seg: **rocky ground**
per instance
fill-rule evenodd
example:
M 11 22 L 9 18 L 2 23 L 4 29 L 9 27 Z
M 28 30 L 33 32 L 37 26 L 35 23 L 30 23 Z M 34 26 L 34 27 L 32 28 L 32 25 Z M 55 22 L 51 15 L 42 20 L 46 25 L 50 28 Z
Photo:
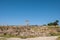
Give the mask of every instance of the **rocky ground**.
M 4 37 L 4 39 L 2 38 L 4 40 L 7 38 L 7 40 L 56 40 L 58 35 L 60 35 L 60 26 L 54 27 L 56 26 L 27 26 L 29 27 L 22 26 L 24 27 L 18 26 L 20 27 L 16 26 L 0 26 L 0 37 Z M 0 40 L 1 40 L 1 39 L 0 38 Z
M 8 34 L 9 37 L 14 36 L 21 36 L 19 37 L 24 36 L 28 36 L 26 37 L 31 36 L 53 36 L 60 35 L 60 27 L 50 26 L 51 27 L 47 26 L 42 26 L 44 27 L 38 26 L 27 26 L 29 27 L 21 26 L 23 27 L 19 26 L 20 27 L 16 26 L 0 26 L 0 38 L 2 36 L 6 36 L 6 38 Z

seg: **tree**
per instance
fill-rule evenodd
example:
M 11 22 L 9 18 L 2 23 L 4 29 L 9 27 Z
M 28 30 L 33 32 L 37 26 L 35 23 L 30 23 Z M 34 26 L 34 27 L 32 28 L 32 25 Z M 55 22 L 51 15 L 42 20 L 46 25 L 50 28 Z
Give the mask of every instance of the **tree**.
M 59 20 L 56 20 L 53 24 L 54 26 L 58 25 Z
M 53 25 L 52 21 L 51 23 L 48 23 L 48 26 L 52 26 Z
M 60 25 L 58 24 L 59 20 L 56 20 L 56 21 L 49 23 L 48 22 L 48 26 L 52 26 L 53 24 L 53 26 Z

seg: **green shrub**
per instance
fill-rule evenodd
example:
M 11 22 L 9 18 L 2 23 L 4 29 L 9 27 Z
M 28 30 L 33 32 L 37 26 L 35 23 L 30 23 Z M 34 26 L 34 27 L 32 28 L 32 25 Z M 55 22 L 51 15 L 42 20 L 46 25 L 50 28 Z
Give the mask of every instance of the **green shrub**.
M 58 34 L 56 33 L 50 33 L 51 36 L 58 36 Z

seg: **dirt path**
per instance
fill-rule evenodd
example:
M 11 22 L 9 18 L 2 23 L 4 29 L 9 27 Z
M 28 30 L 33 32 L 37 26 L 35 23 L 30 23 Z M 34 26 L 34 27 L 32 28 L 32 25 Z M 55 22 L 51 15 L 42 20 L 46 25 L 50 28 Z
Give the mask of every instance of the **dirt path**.
M 15 38 L 9 38 L 6 40 L 56 40 L 57 36 L 52 36 L 50 37 L 42 37 L 30 38 L 25 39 Z

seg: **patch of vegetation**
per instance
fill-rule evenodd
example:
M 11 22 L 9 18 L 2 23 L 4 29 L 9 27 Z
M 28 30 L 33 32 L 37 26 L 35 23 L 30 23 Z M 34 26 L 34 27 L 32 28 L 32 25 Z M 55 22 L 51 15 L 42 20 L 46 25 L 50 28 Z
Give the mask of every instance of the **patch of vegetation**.
M 51 37 L 52 36 L 60 36 L 60 33 L 56 33 L 52 32 L 53 33 L 49 33 Z
M 0 36 L 1 37 L 8 38 L 20 38 L 24 39 L 29 38 L 34 38 L 38 36 L 31 36 L 33 35 L 27 36 L 22 36 L 10 35 L 4 35 Z M 3 38 L 1 38 L 1 39 L 2 39 Z
M 0 38 L 0 40 L 8 40 L 5 38 Z
M 30 38 L 34 38 L 38 36 L 18 36 L 23 39 Z

